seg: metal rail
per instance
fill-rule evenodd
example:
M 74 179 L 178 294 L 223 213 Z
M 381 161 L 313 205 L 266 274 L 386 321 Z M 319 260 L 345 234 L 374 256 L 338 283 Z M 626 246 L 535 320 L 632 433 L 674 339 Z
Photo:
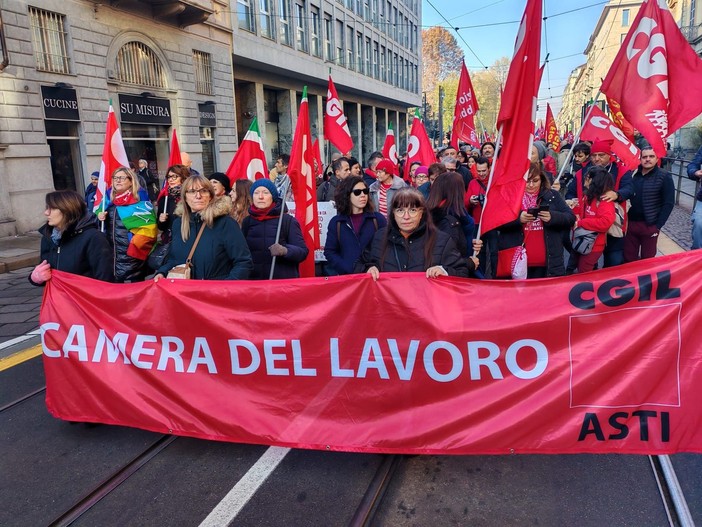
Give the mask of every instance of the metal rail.
M 693 520 L 681 487 L 676 475 L 669 456 L 665 455 L 655 456 L 651 455 L 649 458 L 663 503 L 671 526 L 680 527 L 694 527 L 695 524 Z
M 353 517 L 349 523 L 349 527 L 369 527 L 383 499 L 395 471 L 405 457 L 398 455 L 386 455 L 384 459 L 370 483 Z
M 46 390 L 46 386 L 42 386 L 44 387 L 40 388 L 9 403 L 4 406 L 0 407 L 0 413 L 1 413 L 41 393 Z

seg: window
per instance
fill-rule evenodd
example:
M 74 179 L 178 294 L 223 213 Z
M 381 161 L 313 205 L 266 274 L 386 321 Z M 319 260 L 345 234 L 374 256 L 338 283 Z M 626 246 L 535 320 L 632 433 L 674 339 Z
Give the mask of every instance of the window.
M 620 36 L 620 45 L 622 45 L 628 33 L 621 33 Z
M 312 25 L 311 30 L 312 52 L 313 56 L 321 57 L 320 28 L 320 17 L 319 8 L 315 6 L 311 6 L 311 17 Z
M 393 25 L 392 30 L 392 36 L 395 41 L 398 41 L 398 11 L 396 7 L 394 7 L 393 10 L 393 17 L 392 21 Z
M 381 46 L 380 57 L 380 71 L 381 79 L 383 82 L 387 82 L 386 59 L 386 48 L 383 46 Z
M 251 0 L 237 0 L 237 12 L 239 28 L 251 32 L 255 32 L 255 24 L 254 15 L 251 3 Z
M 403 44 L 403 28 L 401 22 L 403 17 L 402 13 L 399 13 L 399 19 L 396 17 L 395 23 L 396 25 L 396 40 L 401 44 Z
M 280 0 L 279 6 L 280 32 L 280 42 L 285 45 L 289 46 L 293 46 L 290 27 L 290 0 Z
M 211 95 L 213 94 L 211 57 L 209 53 L 193 50 L 193 62 L 195 70 L 196 90 L 197 94 Z
M 271 39 L 275 39 L 275 25 L 271 5 L 271 0 L 260 0 L 259 7 L 260 12 L 261 36 Z
M 629 18 L 630 14 L 630 9 L 623 9 L 622 12 L 622 27 L 628 27 L 630 22 Z
M 38 70 L 60 73 L 69 73 L 69 60 L 67 46 L 67 34 L 65 28 L 65 16 L 35 8 L 30 6 L 29 15 L 33 36 L 36 66 Z
M 371 13 L 373 23 L 376 28 L 380 27 L 379 26 L 379 15 L 380 17 L 379 8 L 379 0 L 372 0 L 372 4 Z
M 384 31 L 387 35 L 391 35 L 392 27 L 391 28 L 392 18 L 392 4 L 390 0 L 388 0 L 386 4 L 385 18 L 386 16 L 384 27 Z
M 379 79 L 379 46 L 377 41 L 373 41 L 373 76 L 375 79 Z
M 354 0 L 346 0 L 346 7 L 352 12 L 353 12 L 354 6 Z M 343 3 L 343 2 L 344 1 L 340 2 Z
M 398 54 L 396 53 L 394 54 L 393 65 L 393 85 L 398 86 L 399 86 L 400 75 L 399 66 L 399 61 Z
M 334 62 L 338 65 L 342 65 L 344 58 L 344 26 L 343 21 L 336 19 L 336 53 L 334 57 Z
M 364 9 L 363 13 L 364 15 L 364 19 L 369 22 L 371 21 L 370 2 L 370 0 L 364 0 Z
M 159 59 L 149 47 L 140 42 L 133 41 L 125 44 L 118 52 L 115 65 L 116 78 L 121 82 L 143 86 L 159 88 L 163 88 L 167 87 L 165 71 Z
M 359 32 L 356 38 L 356 68 L 359 73 L 365 73 L 364 68 L 363 58 L 364 48 L 363 34 Z
M 297 49 L 304 52 L 309 52 L 309 48 L 307 36 L 307 20 L 304 0 L 297 0 L 295 3 L 295 7 L 296 35 Z
M 350 69 L 354 69 L 354 31 L 353 27 L 347 25 L 347 33 L 346 46 L 347 44 L 346 52 L 346 67 Z
M 334 61 L 333 35 L 333 31 L 332 18 L 329 13 L 324 13 L 324 34 L 325 56 L 326 61 Z
M 365 68 L 364 73 L 369 76 L 372 76 L 373 74 L 371 63 L 372 51 L 370 38 L 367 37 L 365 41 Z

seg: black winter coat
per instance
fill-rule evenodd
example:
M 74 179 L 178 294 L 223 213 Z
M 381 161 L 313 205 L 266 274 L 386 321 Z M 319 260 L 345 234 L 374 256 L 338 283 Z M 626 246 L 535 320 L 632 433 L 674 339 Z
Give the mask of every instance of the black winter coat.
M 114 282 L 114 277 L 112 267 L 112 256 L 109 244 L 104 234 L 100 232 L 97 218 L 92 212 L 88 212 L 83 217 L 64 231 L 58 246 L 50 239 L 53 228 L 46 224 L 38 230 L 42 235 L 40 249 L 40 258 L 47 261 L 52 269 L 88 277 L 108 282 Z
M 175 213 L 177 204 L 175 199 L 171 196 L 168 196 L 168 200 L 166 203 L 166 196 L 162 196 L 158 199 L 156 215 L 157 221 L 157 225 L 160 231 L 162 231 L 161 238 L 161 243 L 168 243 L 171 238 L 171 229 L 176 218 Z M 168 215 L 167 221 L 163 222 L 159 221 L 160 215 L 165 211 Z M 164 204 L 166 208 L 164 209 Z
M 432 252 L 432 261 L 426 263 L 424 254 L 427 238 L 425 221 L 422 221 L 417 229 L 406 239 L 399 230 L 391 225 L 377 232 L 373 240 L 370 253 L 366 267 L 376 266 L 381 272 L 424 272 L 430 267 L 437 265 L 442 265 L 450 276 L 468 277 L 468 268 L 465 260 L 460 254 L 452 238 L 447 234 L 439 230 L 436 231 L 435 243 Z M 387 247 L 384 247 L 387 228 L 390 229 L 387 238 Z
M 203 280 L 228 280 L 247 279 L 253 268 L 250 252 L 238 223 L 229 216 L 231 208 L 231 199 L 216 199 L 209 204 L 215 217 L 212 227 L 205 227 L 191 261 L 191 278 Z M 181 234 L 182 217 L 178 217 L 173 223 L 171 243 L 166 261 L 156 272 L 165 275 L 174 267 L 185 263 L 203 222 L 199 213 L 190 214 L 190 233 L 187 241 L 183 240 Z M 181 216 L 183 205 L 182 200 L 176 208 L 175 215 Z
M 275 243 L 278 221 L 278 217 L 281 213 L 281 203 L 278 199 L 270 214 L 273 218 L 262 221 L 250 216 L 244 219 L 242 229 L 252 256 L 254 269 L 250 278 L 268 280 L 273 259 L 268 248 Z M 303 239 L 300 226 L 296 219 L 286 213 L 283 217 L 279 242 L 288 250 L 285 257 L 277 257 L 273 279 L 292 278 L 299 278 L 299 264 L 307 258 L 309 251 Z
M 375 212 L 365 212 L 363 216 L 363 220 L 358 234 L 354 233 L 352 221 L 348 215 L 336 215 L 330 221 L 328 228 L 324 251 L 325 256 L 331 269 L 339 274 L 350 274 L 354 272 L 355 265 L 367 247 L 369 247 L 377 231 L 387 225 L 387 220 L 382 214 Z
M 543 223 L 543 231 L 545 238 L 547 276 L 565 276 L 564 253 L 564 232 L 570 230 L 574 224 L 576 219 L 575 215 L 565 202 L 558 191 L 550 190 L 541 190 L 537 199 L 537 205 L 543 205 L 548 204 L 551 217 L 551 221 Z M 524 230 L 518 216 L 515 220 L 498 228 L 499 233 L 498 242 L 498 251 L 520 245 L 524 242 Z

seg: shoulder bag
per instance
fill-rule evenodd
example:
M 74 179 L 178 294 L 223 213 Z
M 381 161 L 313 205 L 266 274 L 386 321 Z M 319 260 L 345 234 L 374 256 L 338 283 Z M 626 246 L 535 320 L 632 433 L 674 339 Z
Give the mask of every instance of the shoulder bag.
M 174 279 L 191 279 L 191 269 L 192 265 L 191 262 L 196 248 L 206 225 L 203 221 L 203 223 L 193 245 L 184 264 L 178 265 L 172 268 L 168 273 L 167 278 Z

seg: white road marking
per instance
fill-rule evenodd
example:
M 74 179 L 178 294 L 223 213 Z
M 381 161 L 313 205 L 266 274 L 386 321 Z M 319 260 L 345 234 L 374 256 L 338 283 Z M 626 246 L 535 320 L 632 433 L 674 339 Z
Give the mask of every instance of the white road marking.
M 0 344 L 0 351 L 1 351 L 14 345 L 23 342 L 41 334 L 39 328 L 38 328 L 26 334 L 4 342 Z
M 221 527 L 230 524 L 288 453 L 291 449 L 279 447 L 269 447 L 266 451 L 258 460 L 201 523 L 199 527 Z

